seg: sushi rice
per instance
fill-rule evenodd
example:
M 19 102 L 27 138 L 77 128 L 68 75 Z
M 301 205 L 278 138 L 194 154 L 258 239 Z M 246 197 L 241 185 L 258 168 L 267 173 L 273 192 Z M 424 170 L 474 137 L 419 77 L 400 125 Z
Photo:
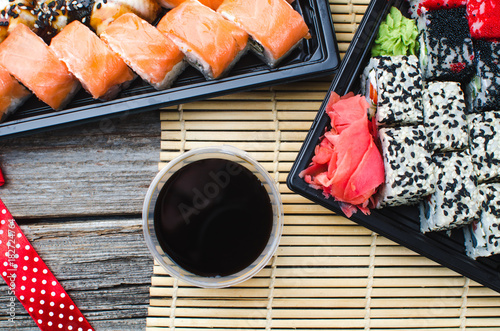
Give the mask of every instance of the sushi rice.
M 369 63 L 365 69 L 361 78 L 362 92 L 366 95 L 368 100 L 374 107 L 372 111 L 375 115 L 377 126 L 414 125 L 423 123 L 422 90 L 422 80 L 417 57 L 413 56 L 381 56 L 371 58 Z
M 380 139 L 385 171 L 385 180 L 378 192 L 376 198 L 378 208 L 389 206 L 409 205 L 418 203 L 422 198 L 432 194 L 435 190 L 434 183 L 436 182 L 435 177 L 434 164 L 430 153 L 427 148 L 427 137 L 423 125 L 405 126 L 386 128 L 380 128 L 379 133 Z
M 479 218 L 481 207 L 479 196 L 476 185 L 476 178 L 470 154 L 467 150 L 459 152 L 451 152 L 434 155 L 433 160 L 436 173 L 435 192 L 419 203 L 421 231 L 424 232 L 450 230 L 471 223 Z
M 469 112 L 480 112 L 490 110 L 500 110 L 500 42 L 496 41 L 477 40 L 474 45 L 476 64 L 475 71 L 475 75 L 467 86 L 466 91 L 469 108 Z
M 472 74 L 474 69 L 472 60 L 474 56 L 473 49 L 473 44 L 470 35 L 467 22 L 465 8 L 454 8 L 452 9 L 446 9 L 430 11 L 423 13 L 419 20 L 417 25 L 420 31 L 420 52 L 419 59 L 423 74 L 424 79 L 429 80 L 436 80 L 466 82 Z
M 500 253 L 500 183 L 484 184 L 478 186 L 478 191 L 481 195 L 482 199 L 482 210 L 480 219 L 475 221 L 468 226 L 464 228 L 465 247 L 466 253 L 469 257 L 476 259 L 479 257 L 486 257 Z
M 480 114 L 474 114 L 468 116 L 472 160 L 475 167 L 479 183 L 500 179 L 500 112 L 491 111 Z
M 435 152 L 441 152 L 462 150 L 468 147 L 468 142 L 469 136 L 467 123 L 465 99 L 459 83 L 455 82 L 429 82 L 426 87 L 423 94 L 424 106 L 424 120 L 429 139 L 429 149 Z

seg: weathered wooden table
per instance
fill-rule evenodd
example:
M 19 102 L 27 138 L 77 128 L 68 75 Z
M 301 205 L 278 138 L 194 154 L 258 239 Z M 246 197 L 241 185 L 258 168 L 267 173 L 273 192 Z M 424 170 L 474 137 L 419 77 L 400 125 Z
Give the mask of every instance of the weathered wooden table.
M 83 125 L 17 138 L 0 141 L 0 162 L 7 184 L 0 188 L 0 197 L 8 207 L 35 248 L 96 330 L 141 330 L 145 327 L 153 263 L 142 236 L 141 218 L 142 202 L 150 182 L 158 170 L 160 147 L 160 129 L 159 112 L 154 111 L 135 115 L 125 114 L 119 118 L 103 120 Z M 14 324 L 8 321 L 7 316 L 9 299 L 7 286 L 3 281 L 0 285 L 0 330 L 39 330 L 20 302 L 16 301 Z

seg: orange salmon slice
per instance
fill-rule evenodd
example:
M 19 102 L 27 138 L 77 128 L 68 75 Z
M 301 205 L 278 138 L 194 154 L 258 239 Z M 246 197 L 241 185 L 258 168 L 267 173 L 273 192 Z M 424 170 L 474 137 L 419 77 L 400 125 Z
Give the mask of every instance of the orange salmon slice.
M 270 54 L 274 60 L 278 60 L 288 53 L 298 42 L 304 38 L 309 38 L 309 30 L 302 16 L 285 0 L 225 0 L 219 7 L 217 11 L 226 18 L 234 22 L 248 33 L 255 40 L 261 44 Z
M 86 26 L 78 21 L 74 21 L 68 25 L 57 35 L 51 41 L 50 47 L 67 66 L 70 71 L 76 76 L 86 90 L 96 99 L 109 100 L 115 97 L 122 88 L 126 88 L 136 76 L 133 73 L 119 56 L 106 46 L 106 44 L 93 32 Z
M 57 110 L 63 108 L 66 104 L 77 91 L 80 85 L 73 75 L 70 73 L 64 63 L 60 61 L 54 53 L 45 43 L 42 39 L 33 32 L 24 24 L 19 24 L 0 45 L 0 64 L 4 67 L 18 80 L 25 86 L 31 90 L 38 98 L 47 104 L 52 108 Z
M 142 78 L 152 85 L 157 89 L 162 89 L 168 87 L 184 67 L 184 55 L 176 45 L 165 35 L 160 32 L 150 24 L 136 15 L 129 13 L 121 16 L 105 29 L 101 35 L 101 39 L 115 52 Z
M 30 92 L 13 77 L 9 73 L 6 69 L 0 66 L 0 123 L 11 113 L 15 111 L 31 94 Z
M 158 0 L 161 6 L 170 9 L 176 7 L 182 3 L 186 1 L 187 0 Z M 206 6 L 212 8 L 210 9 L 216 10 L 224 0 L 198 0 L 198 1 Z
M 222 76 L 246 49 L 248 40 L 248 34 L 231 22 L 227 21 L 220 15 L 197 1 L 187 0 L 167 13 L 160 21 L 157 27 L 159 31 L 166 34 L 181 48 L 189 62 L 199 69 L 199 65 L 203 67 L 202 71 L 208 79 L 214 79 Z

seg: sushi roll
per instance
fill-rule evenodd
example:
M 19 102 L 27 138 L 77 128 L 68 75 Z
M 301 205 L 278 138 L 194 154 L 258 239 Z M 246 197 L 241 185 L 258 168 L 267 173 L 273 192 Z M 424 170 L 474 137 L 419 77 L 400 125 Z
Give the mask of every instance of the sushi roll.
M 310 38 L 309 30 L 302 16 L 285 0 L 256 0 L 252 1 L 244 0 L 225 0 L 217 11 L 228 20 L 232 21 L 248 33 L 251 37 L 251 48 L 269 67 L 274 67 L 301 43 L 304 38 Z
M 474 56 L 472 40 L 470 36 L 466 15 L 465 8 L 455 8 L 451 9 L 429 11 L 423 14 L 418 24 L 420 32 L 420 54 L 419 58 L 424 80 L 434 80 L 467 82 L 474 71 L 473 60 Z
M 68 23 L 74 20 L 80 20 L 84 23 L 88 21 L 92 8 L 91 4 L 92 0 L 60 0 L 56 1 L 50 0 L 36 0 L 36 5 L 31 12 L 37 17 L 35 25 L 31 28 L 49 44 L 51 38 L 61 31 Z
M 50 47 L 65 64 L 72 73 L 78 78 L 85 90 L 91 94 L 94 99 L 110 100 L 116 96 L 122 88 L 127 88 L 135 77 L 133 73 L 119 56 L 108 48 L 104 42 L 93 32 L 86 26 L 76 20 L 68 25 L 55 37 L 51 41 Z
M 126 13 L 133 13 L 145 20 L 149 23 L 153 23 L 157 19 L 161 12 L 161 7 L 156 0 L 95 0 L 93 4 L 92 12 L 90 18 L 90 25 L 99 36 L 106 27 L 117 18 Z
M 496 0 L 467 0 L 467 11 L 468 23 L 470 28 L 470 32 L 473 39 L 496 39 L 500 38 L 500 3 Z
M 500 110 L 500 42 L 496 41 L 477 40 L 474 45 L 476 65 L 476 73 L 467 86 L 466 91 L 470 112 L 481 112 L 487 110 Z
M 131 13 L 127 13 L 118 18 L 104 30 L 100 37 L 116 53 L 142 78 L 158 90 L 160 90 L 170 87 L 179 74 L 183 71 L 187 64 L 184 60 L 184 55 L 176 45 L 167 37 L 147 22 L 136 15 Z
M 416 126 L 405 126 L 390 128 L 380 128 L 379 135 L 385 171 L 385 178 L 384 182 L 376 196 L 377 208 L 415 204 L 420 200 L 434 192 L 435 175 L 434 166 L 431 155 L 427 149 L 427 137 L 423 125 Z
M 12 75 L 25 86 L 29 89 L 41 100 L 56 110 L 62 109 L 71 99 L 80 87 L 78 80 L 70 73 L 65 65 L 45 43 L 45 42 L 24 24 L 19 24 L 0 45 L 0 64 Z
M 158 1 L 162 7 L 169 9 L 171 9 L 179 5 L 186 0 L 158 0 Z M 217 10 L 220 5 L 224 0 L 199 0 L 199 2 L 205 5 L 214 10 Z
M 428 133 L 429 149 L 435 152 L 441 152 L 462 150 L 468 147 L 468 141 L 469 137 L 468 130 L 466 112 L 466 106 L 463 93 L 459 83 L 455 82 L 429 82 L 423 94 L 424 114 L 424 120 L 426 129 Z
M 371 58 L 369 64 L 364 70 L 361 80 L 362 90 L 371 105 L 371 115 L 374 115 L 378 126 L 414 125 L 423 123 L 422 88 L 422 80 L 417 57 L 412 55 L 410 56 L 394 56 L 390 57 L 384 56 Z
M 248 34 L 233 23 L 224 19 L 221 15 L 206 6 L 195 0 L 187 0 L 167 13 L 160 21 L 157 26 L 157 29 L 172 39 L 186 56 L 188 62 L 202 73 L 207 80 L 211 80 L 223 77 L 232 67 L 247 51 L 248 39 Z
M 4 121 L 4 120 L 24 103 L 32 94 L 21 84 L 14 78 L 12 77 L 6 69 L 0 66 L 0 123 Z
M 52 0 L 8 0 L 0 1 L 0 42 L 4 40 L 7 36 L 17 25 L 21 23 L 27 26 L 38 35 L 47 42 L 65 26 L 70 22 L 74 20 L 80 20 L 85 23 L 89 17 L 92 9 L 91 2 L 94 0 L 60 0 L 56 1 Z
M 38 18 L 35 10 L 37 6 L 36 2 L 32 0 L 28 0 L 10 1 L 3 0 L 0 4 L 0 10 L 1 14 L 0 19 L 0 43 L 7 38 L 8 34 L 15 29 L 18 24 L 23 24 L 33 29 Z
M 476 186 L 476 178 L 470 154 L 466 149 L 464 151 L 435 154 L 433 158 L 435 166 L 436 181 L 434 185 L 435 192 L 419 203 L 421 232 L 450 230 L 470 223 L 480 218 L 481 205 Z
M 486 257 L 500 253 L 500 183 L 480 184 L 477 191 L 481 194 L 482 206 L 482 210 L 480 218 L 464 228 L 465 248 L 466 254 L 473 259 L 480 257 Z
M 491 111 L 478 114 L 469 115 L 468 120 L 469 124 L 470 146 L 473 163 L 475 167 L 479 183 L 498 179 L 500 175 L 500 112 L 494 111 Z

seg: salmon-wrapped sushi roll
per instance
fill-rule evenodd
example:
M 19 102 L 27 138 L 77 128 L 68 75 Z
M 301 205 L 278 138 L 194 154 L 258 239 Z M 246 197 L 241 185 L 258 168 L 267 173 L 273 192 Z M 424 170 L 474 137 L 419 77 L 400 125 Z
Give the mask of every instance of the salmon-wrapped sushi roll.
M 0 66 L 0 122 L 2 122 L 12 113 L 24 103 L 31 95 L 29 91 L 13 77 L 9 73 L 6 69 Z
M 100 37 L 115 52 L 142 78 L 158 90 L 169 88 L 179 74 L 183 71 L 187 64 L 184 60 L 184 55 L 176 45 L 169 38 L 147 22 L 133 13 L 123 14 L 104 30 Z
M 33 32 L 24 24 L 19 24 L 0 45 L 0 64 L 4 67 L 18 80 L 25 86 L 29 88 L 38 98 L 54 109 L 62 109 L 78 90 L 80 85 L 73 75 L 69 72 L 66 66 L 46 44 L 42 39 Z
M 117 18 L 126 13 L 133 13 L 150 23 L 156 20 L 161 12 L 161 7 L 156 0 L 95 0 L 90 18 L 90 25 L 99 36 L 103 30 Z
M 171 9 L 179 5 L 185 1 L 187 0 L 158 0 L 161 6 L 166 8 Z M 199 0 L 199 2 L 209 7 L 214 10 L 218 10 L 217 9 L 224 0 Z
M 169 11 L 160 21 L 157 26 L 159 31 L 168 35 L 177 45 L 186 56 L 187 61 L 196 68 L 202 72 L 206 79 L 215 79 L 224 76 L 230 69 L 247 50 L 248 34 L 233 23 L 228 21 L 211 9 L 195 0 L 187 0 L 175 8 Z
M 91 94 L 94 99 L 109 100 L 115 97 L 121 89 L 129 86 L 135 76 L 122 59 L 110 49 L 106 45 L 100 38 L 86 26 L 76 20 L 68 25 L 56 36 L 52 39 L 50 47 L 67 66 L 70 71 L 78 78 L 85 90 Z
M 252 48 L 269 66 L 274 67 L 284 58 L 297 46 L 299 45 L 303 38 L 310 38 L 309 30 L 301 15 L 291 7 L 291 6 L 286 0 L 256 0 L 252 1 L 244 0 L 225 0 L 219 7 L 217 11 L 223 16 L 229 20 L 234 22 L 251 36 L 251 44 Z

